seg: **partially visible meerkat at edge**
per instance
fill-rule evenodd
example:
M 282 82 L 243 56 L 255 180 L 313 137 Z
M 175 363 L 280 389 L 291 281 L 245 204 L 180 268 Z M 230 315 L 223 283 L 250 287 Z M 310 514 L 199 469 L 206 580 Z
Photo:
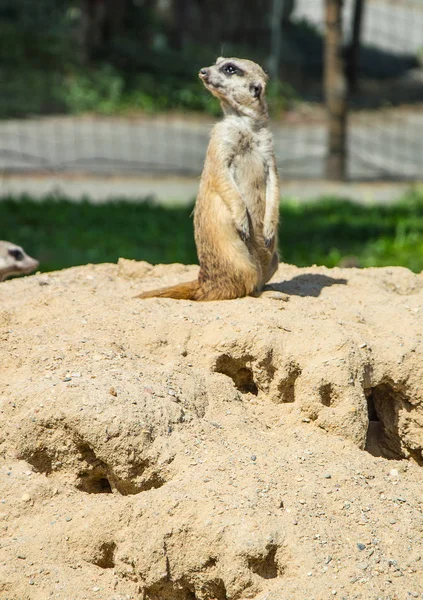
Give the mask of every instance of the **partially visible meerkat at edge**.
M 259 65 L 247 59 L 219 57 L 214 65 L 200 70 L 199 75 L 207 89 L 220 100 L 224 117 L 212 130 L 194 211 L 194 233 L 200 267 L 198 280 L 140 294 L 138 298 L 160 297 L 201 301 L 233 299 L 250 295 L 258 295 L 267 281 L 273 276 L 278 266 L 277 241 L 280 194 L 273 144 L 273 138 L 268 126 L 269 121 L 265 90 L 268 77 Z
M 24 251 L 22 247 L 7 241 L 0 241 L 0 282 L 4 281 L 7 277 L 14 275 L 19 275 L 28 274 L 33 271 L 39 266 L 39 262 L 35 259 L 31 257 Z

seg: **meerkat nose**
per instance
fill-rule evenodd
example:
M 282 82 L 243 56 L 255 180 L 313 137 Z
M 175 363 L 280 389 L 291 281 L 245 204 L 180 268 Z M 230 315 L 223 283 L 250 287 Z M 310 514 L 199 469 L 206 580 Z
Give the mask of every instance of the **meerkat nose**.
M 206 78 L 208 76 L 209 72 L 210 71 L 206 68 L 202 68 L 199 73 L 199 76 L 202 78 Z

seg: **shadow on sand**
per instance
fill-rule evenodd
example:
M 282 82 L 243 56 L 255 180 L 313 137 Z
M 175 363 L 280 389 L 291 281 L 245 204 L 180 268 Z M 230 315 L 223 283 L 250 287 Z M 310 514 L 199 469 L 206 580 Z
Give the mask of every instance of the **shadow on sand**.
M 289 295 L 294 295 L 304 297 L 318 297 L 324 287 L 335 285 L 346 285 L 349 280 L 342 278 L 334 278 L 324 275 L 310 273 L 312 274 L 304 274 L 296 276 L 289 280 L 278 283 L 273 283 L 264 287 L 265 290 L 280 292 Z

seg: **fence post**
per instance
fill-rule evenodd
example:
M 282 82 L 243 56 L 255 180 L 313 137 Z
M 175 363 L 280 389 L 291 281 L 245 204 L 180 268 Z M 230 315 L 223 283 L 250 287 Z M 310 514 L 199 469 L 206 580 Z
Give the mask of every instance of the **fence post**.
M 347 54 L 347 69 L 346 69 L 349 87 L 349 91 L 356 92 L 358 75 L 358 67 L 361 37 L 364 7 L 364 0 L 355 0 L 353 19 L 351 40 Z
M 328 118 L 328 147 L 326 161 L 326 178 L 333 180 L 345 180 L 346 176 L 347 156 L 347 115 L 348 111 L 347 98 L 347 83 L 344 69 L 342 16 L 343 0 L 326 0 L 326 24 L 324 70 L 324 85 L 325 99 Z
M 271 49 L 268 64 L 270 77 L 276 81 L 279 79 L 279 67 L 282 33 L 281 31 L 284 8 L 284 0 L 273 0 L 271 16 Z

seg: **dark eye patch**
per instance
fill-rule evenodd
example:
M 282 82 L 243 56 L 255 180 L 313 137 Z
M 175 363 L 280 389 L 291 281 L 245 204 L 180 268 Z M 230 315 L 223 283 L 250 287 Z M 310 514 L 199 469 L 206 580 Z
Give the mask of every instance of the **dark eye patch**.
M 20 250 L 16 249 L 9 249 L 8 252 L 8 254 L 18 261 L 22 261 L 24 259 L 24 255 Z
M 244 71 L 243 71 L 238 67 L 232 63 L 228 63 L 222 67 L 221 66 L 220 71 L 228 75 L 233 75 L 244 76 Z

